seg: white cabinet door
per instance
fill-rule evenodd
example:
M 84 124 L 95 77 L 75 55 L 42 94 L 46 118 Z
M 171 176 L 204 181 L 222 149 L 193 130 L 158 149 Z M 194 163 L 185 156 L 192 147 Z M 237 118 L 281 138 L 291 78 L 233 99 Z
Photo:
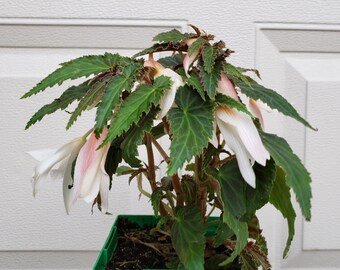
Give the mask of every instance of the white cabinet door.
M 298 124 L 279 115 L 266 115 L 266 126 L 286 137 L 311 172 L 313 179 L 312 223 L 304 222 L 297 208 L 296 235 L 288 259 L 282 260 L 287 227 L 285 222 L 270 206 L 261 210 L 262 224 L 268 241 L 273 269 L 340 269 L 340 234 L 337 229 L 340 222 L 339 177 L 340 127 L 339 122 L 340 112 L 338 104 L 340 97 L 340 2 L 336 0 L 314 1 L 276 1 L 269 0 L 191 1 L 122 1 L 68 1 L 18 0 L 8 1 L 0 0 L 0 67 L 1 153 L 0 157 L 1 179 L 0 195 L 2 199 L 0 222 L 0 269 L 90 269 L 104 240 L 114 218 L 117 213 L 150 213 L 147 200 L 137 201 L 137 190 L 129 187 L 125 178 L 115 181 L 110 197 L 110 209 L 114 216 L 104 216 L 97 212 L 91 215 L 90 206 L 79 202 L 70 216 L 66 215 L 63 208 L 61 182 L 43 183 L 36 199 L 31 196 L 30 178 L 35 162 L 23 152 L 44 147 L 57 147 L 86 131 L 93 121 L 93 115 L 88 113 L 67 133 L 63 130 L 69 115 L 62 113 L 49 116 L 28 131 L 24 131 L 25 121 L 39 108 L 39 104 L 46 103 L 61 93 L 54 87 L 28 101 L 19 99 L 21 95 L 55 68 L 57 64 L 80 55 L 116 51 L 130 55 L 136 51 L 149 45 L 153 34 L 174 28 L 187 32 L 187 23 L 193 23 L 216 35 L 217 39 L 224 39 L 228 47 L 236 51 L 231 58 L 232 64 L 260 68 L 264 84 L 277 90 L 295 105 L 300 113 L 320 130 L 316 134 Z

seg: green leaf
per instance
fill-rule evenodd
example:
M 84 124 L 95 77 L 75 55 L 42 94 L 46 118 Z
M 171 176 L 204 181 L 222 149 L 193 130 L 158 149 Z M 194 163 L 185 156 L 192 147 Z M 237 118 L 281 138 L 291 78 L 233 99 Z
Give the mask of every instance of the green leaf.
M 172 56 L 168 56 L 163 58 L 158 59 L 158 62 L 166 68 L 173 68 L 177 66 L 182 64 L 182 60 L 179 54 L 176 54 Z
M 141 67 L 133 63 L 123 69 L 122 73 L 113 77 L 107 85 L 103 96 L 96 113 L 96 119 L 95 132 L 97 136 L 102 132 L 103 128 L 107 123 L 108 119 L 111 117 L 114 107 L 117 106 L 120 100 L 120 96 L 123 90 L 126 90 L 131 88 L 133 84 L 137 71 Z
M 317 130 L 311 126 L 305 119 L 301 117 L 295 109 L 287 100 L 277 93 L 271 89 L 265 87 L 259 84 L 254 81 L 248 84 L 241 81 L 229 75 L 227 76 L 232 79 L 235 84 L 240 88 L 242 93 L 251 98 L 255 100 L 259 99 L 268 105 L 270 108 L 275 109 L 287 116 L 291 117 L 295 119 L 311 129 Z
M 177 72 L 182 76 L 183 80 L 187 82 L 189 85 L 195 89 L 204 101 L 206 100 L 204 89 L 199 77 L 199 76 L 196 70 L 194 68 L 189 72 L 190 77 L 187 77 L 184 71 L 184 69 L 178 69 Z
M 115 113 L 111 121 L 111 125 L 107 136 L 100 147 L 110 142 L 115 138 L 123 133 L 123 132 L 128 130 L 132 124 L 134 124 L 138 122 L 143 113 L 147 113 L 151 108 L 153 103 L 156 107 L 159 103 L 159 101 L 165 90 L 169 89 L 171 85 L 170 77 L 161 76 L 156 78 L 153 85 L 146 84 L 142 84 L 138 86 L 136 90 L 129 96 L 123 102 L 120 107 Z
M 129 174 L 129 173 L 134 171 L 134 169 L 128 166 L 123 165 L 118 167 L 117 167 L 116 171 L 116 175 L 119 176 L 127 174 Z
M 159 211 L 159 209 L 162 197 L 163 197 L 163 192 L 162 188 L 157 187 L 152 193 L 151 198 L 151 202 L 154 212 L 154 214 L 157 218 Z
M 120 148 L 120 146 L 121 138 L 119 138 L 113 142 L 110 147 L 105 161 L 105 170 L 109 176 L 110 178 L 110 188 L 111 190 L 112 182 L 112 177 L 116 172 L 119 164 L 121 163 L 122 159 L 122 151 Z
M 236 78 L 240 80 L 248 85 L 250 85 L 251 82 L 254 82 L 254 80 L 250 77 L 248 75 L 244 75 L 243 72 L 247 70 L 244 69 L 239 67 L 233 66 L 233 65 L 229 63 L 225 63 L 224 66 L 225 71 L 227 72 L 227 76 L 232 78 Z
M 153 41 L 166 42 L 174 42 L 181 41 L 187 38 L 187 37 L 176 29 L 172 29 L 172 30 L 165 32 L 160 33 L 153 38 Z
M 84 96 L 91 87 L 89 81 L 87 81 L 77 86 L 73 86 L 67 89 L 60 97 L 56 99 L 51 103 L 44 106 L 35 113 L 30 119 L 26 125 L 25 129 L 27 129 L 38 121 L 42 120 L 43 117 L 49 114 L 51 114 L 58 110 L 58 109 L 63 110 L 67 108 L 73 101 L 78 100 Z
M 202 221 L 201 215 L 199 209 L 195 206 L 191 205 L 189 206 L 185 206 L 181 208 L 176 212 L 176 216 L 174 221 L 171 227 L 171 233 L 172 243 L 175 250 L 181 261 L 185 267 L 187 269 L 204 270 L 204 259 L 205 239 L 204 235 L 205 231 Z
M 215 62 L 216 57 L 217 55 L 217 51 L 213 46 L 209 45 L 207 46 L 205 46 L 203 50 L 202 57 L 204 65 L 204 70 L 208 73 L 210 74 L 212 72 Z
M 309 172 L 306 169 L 297 155 L 295 155 L 287 142 L 282 138 L 276 135 L 267 133 L 260 131 L 259 133 L 261 137 L 263 143 L 265 147 L 273 158 L 278 166 L 282 168 L 285 173 L 285 179 L 288 186 L 292 188 L 295 193 L 303 214 L 308 221 L 311 217 L 311 197 L 312 197 L 310 184 L 311 180 Z
M 237 240 L 234 251 L 232 253 L 228 259 L 221 263 L 220 262 L 220 266 L 224 266 L 234 261 L 235 258 L 239 255 L 246 245 L 248 240 L 248 227 L 246 222 L 242 222 L 237 219 L 231 214 L 230 209 L 228 209 L 223 202 L 224 207 L 223 220 L 230 228 L 235 233 Z M 222 190 L 222 197 L 224 197 L 223 192 Z
M 200 74 L 201 80 L 205 90 L 210 98 L 213 99 L 215 98 L 216 90 L 218 82 L 220 79 L 221 73 L 223 69 L 221 61 L 215 61 L 215 63 L 213 69 L 211 73 L 206 72 L 202 65 L 203 64 L 199 61 Z
M 156 117 L 158 110 L 153 109 L 147 114 L 142 114 L 142 116 L 139 120 L 137 124 L 133 124 L 129 130 L 127 131 L 123 141 L 121 145 L 121 148 L 123 152 L 123 158 L 130 166 L 135 167 L 140 167 L 141 161 L 135 156 L 138 156 L 138 147 L 142 142 L 144 137 L 144 133 L 150 131 L 153 125 L 153 122 Z
M 250 116 L 252 119 L 253 117 L 253 116 L 243 104 L 230 97 L 223 94 L 217 94 L 216 97 L 215 102 L 217 105 L 226 106 L 230 108 L 234 108 L 238 110 L 239 111 L 243 112 Z
M 230 239 L 234 234 L 234 233 L 229 227 L 226 223 L 221 222 L 217 228 L 216 233 L 216 234 L 213 240 L 213 244 L 214 248 L 216 248 L 223 244 L 225 240 Z
M 86 77 L 92 74 L 97 74 L 112 69 L 119 64 L 121 57 L 117 54 L 106 53 L 103 55 L 93 55 L 83 56 L 62 64 L 60 68 L 56 70 L 45 78 L 29 91 L 21 97 L 26 98 L 55 85 L 60 84 L 67 80 L 72 79 L 76 79 L 82 77 Z
M 152 128 L 150 132 L 155 139 L 158 139 L 165 135 L 164 127 L 164 123 L 162 122 L 161 122 L 160 123 Z
M 98 96 L 102 95 L 108 82 L 107 78 L 94 83 L 91 88 L 80 101 L 78 105 L 72 114 L 67 124 L 66 129 L 69 129 L 81 114 L 84 110 L 85 110 L 90 106 L 92 106 L 93 102 L 98 99 Z
M 268 161 L 265 168 L 257 163 L 253 166 L 254 172 L 256 176 L 256 189 L 254 189 L 245 182 L 240 172 L 236 158 L 233 158 L 222 166 L 219 171 L 212 169 L 207 169 L 206 172 L 218 181 L 221 189 L 221 194 L 223 203 L 236 218 L 245 221 L 251 220 L 256 210 L 259 209 L 269 201 L 269 198 L 275 177 L 275 165 L 272 159 Z
M 196 39 L 191 45 L 188 49 L 188 55 L 190 56 L 201 49 L 205 43 L 206 41 L 206 39 L 202 37 L 200 37 Z
M 170 128 L 173 138 L 170 148 L 170 155 L 171 161 L 168 167 L 167 173 L 171 175 L 175 174 L 183 165 L 185 161 L 189 161 L 195 155 L 199 155 L 204 147 L 208 146 L 209 140 L 212 136 L 214 115 L 213 117 L 213 105 L 208 101 L 203 101 L 197 93 L 191 88 L 186 85 L 186 86 L 180 88 L 177 92 L 175 101 L 178 107 L 170 110 L 168 114 L 168 118 L 170 123 Z
M 286 178 L 285 172 L 281 168 L 277 166 L 276 179 L 270 197 L 270 203 L 274 205 L 282 214 L 285 219 L 287 219 L 289 235 L 287 240 L 285 249 L 283 255 L 284 259 L 287 255 L 295 233 L 294 223 L 295 223 L 296 216 L 291 200 L 290 188 L 286 184 L 285 178 Z

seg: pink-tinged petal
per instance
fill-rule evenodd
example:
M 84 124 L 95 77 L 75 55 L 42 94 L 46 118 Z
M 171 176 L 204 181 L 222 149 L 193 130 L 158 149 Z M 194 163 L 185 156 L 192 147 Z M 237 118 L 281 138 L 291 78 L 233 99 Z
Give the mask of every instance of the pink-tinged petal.
M 264 123 L 262 114 L 260 108 L 255 100 L 250 98 L 249 101 L 249 106 L 250 110 L 254 116 L 258 118 L 260 122 L 262 129 L 264 129 Z
M 183 61 L 183 66 L 185 73 L 187 77 L 190 77 L 189 72 L 188 74 L 189 70 L 189 69 L 192 64 L 196 59 L 197 56 L 199 52 L 197 51 L 198 52 L 194 52 L 190 57 L 187 53 Z
M 170 78 L 172 82 L 171 88 L 165 91 L 164 95 L 161 97 L 160 102 L 160 106 L 161 110 L 159 114 L 160 119 L 164 117 L 170 109 L 172 106 L 175 99 L 176 93 L 176 92 L 179 87 L 184 85 L 184 83 L 180 75 L 173 71 L 173 70 L 167 68 L 165 69 L 159 73 L 159 77 L 161 75 L 170 77 Z
M 150 57 L 148 61 L 147 59 L 144 63 L 144 67 L 150 67 L 155 69 L 156 71 L 156 73 L 162 71 L 164 68 L 160 63 L 151 58 Z
M 224 122 L 229 124 L 235 127 L 243 143 L 247 150 L 250 154 L 257 162 L 263 166 L 266 164 L 266 160 L 270 157 L 268 152 L 263 145 L 257 130 L 255 126 L 250 117 L 246 114 L 235 109 L 230 109 L 226 107 L 220 107 L 216 109 L 216 114 L 217 118 L 218 118 Z
M 238 165 L 242 176 L 247 183 L 254 188 L 256 187 L 256 178 L 250 160 L 250 155 L 247 150 L 244 146 L 239 136 L 238 137 L 238 132 L 235 127 L 225 122 L 217 117 L 216 120 L 224 139 L 231 150 L 235 153 Z
M 232 83 L 226 75 L 222 72 L 221 73 L 221 77 L 218 83 L 217 90 L 218 92 L 230 97 L 238 101 L 239 101 L 239 99 L 236 91 Z
M 106 157 L 109 149 L 110 145 L 108 145 L 96 151 L 98 152 L 98 153 L 86 172 L 83 179 L 79 197 L 83 199 L 88 203 L 93 202 L 93 201 L 97 196 L 99 192 L 100 188 L 101 179 L 103 174 L 102 168 L 105 164 Z M 101 164 L 104 162 L 104 165 Z
M 97 149 L 102 142 L 106 136 L 108 131 L 107 127 L 104 127 L 99 139 L 96 139 L 94 132 L 90 134 L 88 139 L 79 152 L 76 162 L 74 172 L 74 181 L 73 188 L 74 202 L 76 201 L 79 195 L 85 174 L 93 162 L 95 158 L 98 153 Z
M 107 127 L 104 127 L 99 139 L 96 139 L 93 131 L 90 135 L 88 140 L 85 144 L 81 149 L 77 158 L 76 163 L 75 169 L 74 180 L 73 203 L 79 198 L 81 198 L 88 202 L 93 201 L 97 195 L 99 191 L 101 173 L 100 172 L 100 163 L 103 156 L 109 149 L 110 145 L 106 145 L 105 147 L 98 149 L 101 144 L 105 138 L 108 132 Z

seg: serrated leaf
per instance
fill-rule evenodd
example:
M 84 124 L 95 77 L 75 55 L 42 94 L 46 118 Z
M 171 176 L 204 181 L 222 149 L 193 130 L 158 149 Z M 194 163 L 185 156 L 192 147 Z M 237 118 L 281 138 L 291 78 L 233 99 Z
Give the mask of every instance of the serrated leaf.
M 256 210 L 259 209 L 268 202 L 275 176 L 275 165 L 272 159 L 267 161 L 266 168 L 256 163 L 253 167 L 256 178 L 256 189 L 254 189 L 245 182 L 240 172 L 236 158 L 233 158 L 222 166 L 218 172 L 216 169 L 207 169 L 206 172 L 218 181 L 221 189 L 221 194 L 223 203 L 236 218 L 245 221 L 251 220 Z
M 157 218 L 158 216 L 160 203 L 163 196 L 163 191 L 162 189 L 158 187 L 152 193 L 151 198 L 151 202 L 154 212 L 154 214 Z
M 168 169 L 167 173 L 171 175 L 175 174 L 183 165 L 185 161 L 189 161 L 194 155 L 199 155 L 204 147 L 208 146 L 209 140 L 212 136 L 214 115 L 213 117 L 213 105 L 208 101 L 203 101 L 197 93 L 191 88 L 186 85 L 178 90 L 176 95 L 175 102 L 178 107 L 170 110 L 168 114 L 168 119 L 170 123 L 170 128 L 173 138 L 170 148 L 170 156 L 171 160 Z
M 199 65 L 200 71 L 200 77 L 205 90 L 208 95 L 211 99 L 214 99 L 215 97 L 217 85 L 220 78 L 223 67 L 221 61 L 215 61 L 214 67 L 211 73 L 206 72 L 201 62 Z
M 93 102 L 97 99 L 99 95 L 103 94 L 103 93 L 108 82 L 107 79 L 103 79 L 103 80 L 95 82 L 92 86 L 90 90 L 88 90 L 84 97 L 81 99 L 78 105 L 72 114 L 67 124 L 66 129 L 69 129 L 81 114 L 83 111 L 93 104 Z
M 259 99 L 268 105 L 270 108 L 275 109 L 287 116 L 291 117 L 308 127 L 314 130 L 317 130 L 310 125 L 305 119 L 301 117 L 293 106 L 283 97 L 276 92 L 271 89 L 265 87 L 253 81 L 248 84 L 227 74 L 230 79 L 232 79 L 235 84 L 240 88 L 242 93 L 251 98 L 255 100 Z
M 153 37 L 153 41 L 166 42 L 174 42 L 181 41 L 187 38 L 186 37 L 186 36 L 180 32 L 176 29 L 172 29 L 172 30 L 165 32 L 160 33 Z
M 286 184 L 285 180 L 286 176 L 284 172 L 281 168 L 277 166 L 276 179 L 270 197 L 270 203 L 274 205 L 282 214 L 285 219 L 287 219 L 289 235 L 287 240 L 285 249 L 283 255 L 284 259 L 287 255 L 295 233 L 294 225 L 296 217 L 295 211 L 291 202 L 290 188 Z
M 192 69 L 189 73 L 190 77 L 186 76 L 186 75 L 183 68 L 177 70 L 177 73 L 182 76 L 182 79 L 197 91 L 197 92 L 204 101 L 206 100 L 204 89 L 197 72 L 195 69 Z
M 245 248 L 240 255 L 240 260 L 244 262 L 247 261 L 248 264 L 251 264 L 250 260 L 252 261 L 255 266 L 255 268 L 250 268 L 253 269 L 258 269 L 258 267 L 261 267 L 261 269 L 266 270 L 270 270 L 271 266 L 268 260 L 267 255 L 262 252 L 257 245 L 251 242 L 249 242 L 246 246 Z M 246 269 L 250 269 L 248 268 L 243 268 Z
M 247 75 L 244 75 L 242 72 L 246 70 L 239 67 L 237 67 L 229 63 L 225 63 L 224 66 L 225 71 L 227 72 L 227 76 L 229 76 L 233 78 L 236 78 L 249 85 L 250 85 L 250 83 L 254 81 L 252 78 Z
M 234 108 L 238 110 L 239 111 L 243 112 L 253 118 L 253 116 L 243 104 L 230 97 L 223 94 L 217 94 L 215 99 L 215 103 L 218 105 L 222 106 L 226 106 L 230 108 Z
M 206 39 L 202 37 L 200 37 L 196 39 L 191 45 L 188 49 L 188 55 L 190 56 L 201 49 L 205 43 L 206 41 Z
M 306 169 L 297 155 L 295 155 L 287 142 L 282 138 L 276 135 L 267 133 L 260 131 L 259 133 L 261 137 L 263 144 L 277 164 L 285 173 L 285 179 L 288 186 L 292 188 L 295 193 L 303 214 L 308 221 L 311 217 L 311 197 L 312 197 L 310 184 L 311 180 L 309 172 Z
M 157 60 L 163 67 L 168 68 L 173 68 L 177 66 L 182 64 L 182 60 L 179 54 L 175 54 L 175 55 L 164 57 Z
M 114 76 L 109 82 L 106 86 L 105 91 L 96 113 L 96 117 L 95 132 L 97 136 L 102 132 L 103 128 L 107 123 L 112 114 L 114 107 L 117 106 L 120 100 L 120 96 L 123 90 L 126 90 L 131 88 L 133 84 L 137 71 L 141 67 L 134 63 L 133 63 L 124 68 L 121 74 Z
M 144 133 L 150 131 L 153 125 L 153 122 L 156 117 L 158 110 L 153 109 L 147 114 L 143 113 L 137 124 L 133 124 L 127 132 L 121 145 L 121 148 L 123 152 L 123 158 L 130 166 L 135 167 L 140 167 L 141 161 L 135 156 L 138 156 L 138 147 L 142 142 L 144 137 Z
M 117 66 L 122 57 L 117 54 L 106 53 L 103 55 L 93 55 L 83 56 L 62 64 L 63 65 L 45 78 L 29 91 L 22 96 L 22 98 L 26 98 L 55 85 L 60 84 L 67 80 L 72 79 L 76 79 L 82 77 L 86 77 L 92 74 L 97 74 L 112 69 Z
M 73 101 L 78 100 L 84 96 L 91 87 L 89 81 L 87 81 L 77 86 L 73 86 L 67 89 L 60 97 L 56 99 L 51 103 L 44 106 L 35 113 L 30 119 L 26 125 L 25 129 L 27 129 L 38 121 L 42 120 L 43 117 L 49 114 L 51 114 L 58 110 L 58 109 L 63 110 L 67 108 Z
M 207 46 L 205 46 L 202 53 L 202 57 L 205 71 L 210 74 L 212 72 L 215 62 L 216 57 L 217 55 L 217 51 L 213 46 L 209 45 Z
M 126 98 L 119 108 L 115 113 L 111 121 L 111 125 L 107 136 L 100 147 L 110 142 L 115 138 L 123 133 L 129 129 L 131 125 L 138 122 L 143 113 L 147 113 L 151 108 L 153 103 L 156 107 L 159 103 L 159 101 L 165 90 L 169 89 L 171 85 L 171 81 L 169 77 L 161 76 L 156 78 L 153 85 L 144 84 L 139 85 L 135 91 L 131 93 L 131 95 Z
M 202 221 L 201 215 L 199 210 L 196 206 L 190 205 L 181 208 L 176 212 L 176 216 L 171 227 L 171 233 L 172 243 L 175 250 L 181 261 L 185 267 L 187 269 L 204 270 L 204 259 L 205 239 L 204 235 L 205 231 Z

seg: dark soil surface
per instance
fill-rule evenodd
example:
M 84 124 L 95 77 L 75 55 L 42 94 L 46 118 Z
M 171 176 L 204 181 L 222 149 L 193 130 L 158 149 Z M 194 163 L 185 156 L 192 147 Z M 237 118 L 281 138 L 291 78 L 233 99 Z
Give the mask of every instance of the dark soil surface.
M 118 236 L 119 234 L 118 244 L 114 258 L 109 262 L 106 268 L 112 270 L 135 269 L 167 269 L 165 266 L 166 261 L 162 252 L 170 252 L 171 244 L 168 237 L 159 233 L 155 235 L 150 235 L 150 230 L 154 227 L 150 226 L 145 226 L 141 227 L 137 224 L 129 221 L 127 219 L 121 218 L 118 223 Z
M 118 244 L 114 258 L 106 265 L 106 270 L 147 269 L 167 269 L 165 256 L 176 261 L 178 260 L 172 247 L 171 240 L 166 234 L 167 233 L 158 232 L 154 235 L 150 235 L 150 231 L 154 226 L 145 226 L 141 227 L 137 224 L 124 218 L 120 218 L 118 224 Z M 205 252 L 205 270 L 237 270 L 241 269 L 239 265 L 233 263 L 225 267 L 219 267 L 218 264 L 227 258 L 231 251 L 222 246 L 215 248 L 208 244 L 207 244 Z

